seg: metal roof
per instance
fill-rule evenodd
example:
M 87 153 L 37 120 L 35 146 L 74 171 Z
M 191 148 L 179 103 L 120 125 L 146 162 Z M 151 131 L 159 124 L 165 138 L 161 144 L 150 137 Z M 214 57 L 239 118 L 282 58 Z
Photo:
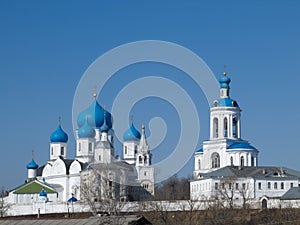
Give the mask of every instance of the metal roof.
M 299 179 L 300 177 L 300 172 L 283 167 L 262 166 L 256 167 L 249 167 L 227 166 L 225 167 L 224 167 L 208 173 L 200 173 L 201 177 L 200 179 L 214 178 L 225 177 L 235 177 L 239 178 L 246 177 L 250 177 L 258 179 L 260 178 L 265 179 L 281 179 L 279 180 L 286 179 Z
M 281 198 L 283 200 L 289 200 L 296 199 L 300 199 L 300 188 L 298 187 L 292 187 L 294 188 L 290 188 Z

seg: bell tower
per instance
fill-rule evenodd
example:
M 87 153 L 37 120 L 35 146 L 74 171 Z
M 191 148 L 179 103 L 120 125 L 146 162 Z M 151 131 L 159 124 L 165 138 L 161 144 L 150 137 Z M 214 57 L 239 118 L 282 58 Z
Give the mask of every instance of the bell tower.
M 241 139 L 241 124 L 240 120 L 241 114 L 240 115 L 241 110 L 239 106 L 235 100 L 231 99 L 229 94 L 230 88 L 229 84 L 232 80 L 226 76 L 226 72 L 224 72 L 223 77 L 219 80 L 220 84 L 220 98 L 214 101 L 213 105 L 210 110 L 210 140 L 222 139 L 224 138 L 237 139 Z
M 204 141 L 202 148 L 195 152 L 195 164 L 194 175 L 197 176 L 199 172 L 208 172 L 227 166 L 257 166 L 258 154 L 258 150 L 241 137 L 241 110 L 237 102 L 230 97 L 230 85 L 231 80 L 227 75 L 225 71 L 219 80 L 220 86 L 220 98 L 214 101 L 210 109 L 210 137 L 208 141 Z

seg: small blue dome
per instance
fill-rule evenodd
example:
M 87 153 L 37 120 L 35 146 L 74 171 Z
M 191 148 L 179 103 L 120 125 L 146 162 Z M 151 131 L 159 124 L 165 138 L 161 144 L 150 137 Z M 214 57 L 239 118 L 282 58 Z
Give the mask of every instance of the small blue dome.
M 220 87 L 221 88 L 230 88 L 229 85 L 229 84 L 231 81 L 231 79 L 226 76 L 224 76 L 219 79 Z
M 213 107 L 239 107 L 238 103 L 234 100 L 230 98 L 221 98 L 217 100 L 216 100 L 213 105 Z
M 105 120 L 103 124 L 100 128 L 101 133 L 102 132 L 106 132 L 106 134 L 109 130 L 110 129 Z
M 79 138 L 94 138 L 95 136 L 95 130 L 88 124 L 87 119 L 85 123 L 81 128 L 78 129 L 78 134 Z
M 44 189 L 44 187 L 39 194 L 40 197 L 47 197 L 47 193 Z
M 89 125 L 95 128 L 99 128 L 103 125 L 104 119 L 104 111 L 103 107 L 99 104 L 97 100 L 95 99 L 89 107 L 80 113 L 77 119 L 77 123 L 79 127 L 82 127 L 84 124 L 87 118 Z M 110 113 L 106 111 L 106 122 L 108 127 L 111 128 L 112 126 L 112 117 Z
M 198 150 L 197 149 L 196 153 L 203 153 L 203 148 L 202 148 Z
M 123 137 L 124 141 L 139 141 L 141 137 L 141 135 L 139 131 L 134 127 L 133 123 L 131 123 L 130 128 L 126 131 L 124 132 Z
M 51 134 L 50 139 L 51 142 L 67 142 L 68 140 L 68 136 L 62 129 L 60 123 L 59 125 L 55 131 Z
M 38 168 L 38 164 L 36 164 L 36 162 L 32 159 L 30 163 L 28 163 L 26 167 L 28 168 L 26 169 L 37 169 Z
M 231 145 L 227 148 L 230 150 L 231 149 L 244 149 L 251 150 L 255 150 L 257 149 L 248 143 L 235 143 Z
M 107 113 L 108 113 L 105 109 L 104 114 L 104 120 L 103 125 L 100 127 L 100 131 L 103 132 L 108 133 L 108 132 L 110 128 L 107 124 L 106 119 Z

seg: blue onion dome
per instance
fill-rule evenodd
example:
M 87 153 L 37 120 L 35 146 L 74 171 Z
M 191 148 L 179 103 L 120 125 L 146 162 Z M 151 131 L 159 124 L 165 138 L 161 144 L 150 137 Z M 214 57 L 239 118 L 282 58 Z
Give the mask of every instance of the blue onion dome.
M 47 193 L 44 189 L 43 187 L 39 194 L 40 197 L 47 197 Z
M 141 135 L 139 131 L 133 126 L 133 124 L 132 122 L 128 130 L 127 129 L 123 135 L 124 142 L 125 141 L 139 141 L 141 139 Z
M 94 99 L 94 100 L 90 106 L 86 109 L 80 113 L 77 119 L 77 123 L 79 127 L 82 127 L 84 124 L 87 116 L 88 123 L 93 127 L 98 129 L 103 125 L 104 119 L 104 111 L 105 111 L 101 105 L 100 105 L 96 99 Z M 106 114 L 106 122 L 110 129 L 112 126 L 112 117 L 110 113 L 108 111 Z
M 59 120 L 59 124 L 56 130 L 51 134 L 50 139 L 51 142 L 67 142 L 68 140 L 68 136 L 63 130 L 61 126 L 61 122 Z
M 224 72 L 224 76 L 219 79 L 220 87 L 221 88 L 230 88 L 229 85 L 229 84 L 231 81 L 231 79 L 226 76 L 226 72 Z
M 104 114 L 104 120 L 103 124 L 100 128 L 100 131 L 103 132 L 107 133 L 109 130 L 110 129 L 106 122 L 106 118 L 107 112 L 105 109 Z
M 32 159 L 31 162 L 26 165 L 27 169 L 37 169 L 38 168 L 38 164 L 35 164 L 37 163 L 33 160 L 35 159 Z
M 88 123 L 88 121 L 87 118 L 83 126 L 78 129 L 78 134 L 79 138 L 94 138 L 95 136 L 95 131 Z

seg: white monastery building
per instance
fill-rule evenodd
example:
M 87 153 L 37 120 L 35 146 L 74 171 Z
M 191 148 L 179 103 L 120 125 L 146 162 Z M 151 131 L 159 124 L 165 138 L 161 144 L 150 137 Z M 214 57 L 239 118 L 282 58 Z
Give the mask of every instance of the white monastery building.
M 154 169 L 151 165 L 151 155 L 146 138 L 144 125 L 143 124 L 141 134 L 134 126 L 132 121 L 129 128 L 124 134 L 123 151 L 124 156 L 123 160 L 115 156 L 114 145 L 114 136 L 112 120 L 112 115 L 107 111 L 98 103 L 96 94 L 94 94 L 94 99 L 90 106 L 79 114 L 77 120 L 78 128 L 76 131 L 76 149 L 70 149 L 68 145 L 68 136 L 62 128 L 60 119 L 57 129 L 50 135 L 49 155 L 49 159 L 43 166 L 38 166 L 34 159 L 27 164 L 28 178 L 24 184 L 12 190 L 7 198 L 11 208 L 19 204 L 32 204 L 40 202 L 64 203 L 73 198 L 78 201 L 87 196 L 80 192 L 84 182 L 89 182 L 89 184 L 95 188 L 103 188 L 101 182 L 95 181 L 98 185 L 90 184 L 91 180 L 96 178 L 86 177 L 92 175 L 91 171 L 100 171 L 102 179 L 108 179 L 109 190 L 110 196 L 96 196 L 99 198 L 112 198 L 116 200 L 124 201 L 139 200 L 146 199 L 154 195 Z M 68 151 L 75 151 L 76 153 L 75 159 L 67 159 Z
M 296 193 L 295 189 L 299 187 L 300 172 L 292 170 L 287 168 L 258 166 L 258 159 L 259 151 L 247 141 L 242 139 L 241 132 L 241 110 L 237 102 L 230 97 L 229 93 L 231 80 L 224 71 L 224 76 L 219 79 L 220 87 L 220 98 L 214 101 L 210 109 L 210 137 L 208 141 L 204 141 L 202 148 L 196 151 L 194 155 L 194 165 L 193 179 L 190 183 L 190 193 L 191 199 L 197 200 L 209 200 L 229 198 L 238 200 L 247 198 L 249 200 L 261 200 L 263 207 L 267 207 L 267 201 L 271 198 L 279 198 L 283 199 L 286 197 L 292 198 L 291 193 Z M 299 199 L 300 193 L 299 196 L 293 196 Z

